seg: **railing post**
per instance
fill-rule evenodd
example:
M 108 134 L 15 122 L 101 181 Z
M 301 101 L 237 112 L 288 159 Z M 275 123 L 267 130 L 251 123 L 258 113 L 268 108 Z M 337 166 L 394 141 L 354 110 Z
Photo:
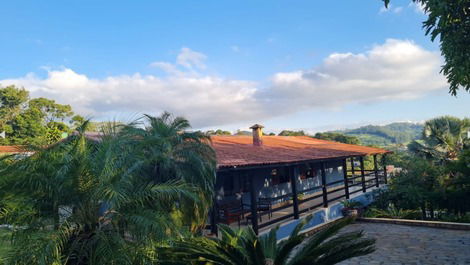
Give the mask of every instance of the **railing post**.
M 257 198 L 255 188 L 253 182 L 253 175 L 252 178 L 250 180 L 250 187 L 251 211 L 252 227 L 255 234 L 258 234 L 258 223 L 257 204 Z
M 325 166 L 324 162 L 321 162 L 321 175 L 322 189 L 323 201 L 323 205 L 324 207 L 328 207 L 328 206 L 327 187 Z
M 293 199 L 293 207 L 294 219 L 299 219 L 298 197 L 297 188 L 297 181 L 299 174 L 299 168 L 298 166 L 294 166 L 289 169 L 289 172 L 291 176 L 291 187 Z
M 388 183 L 387 176 L 386 158 L 386 154 L 383 154 L 382 161 L 383 159 L 383 163 L 384 177 L 384 183 L 386 184 Z
M 379 187 L 379 181 L 378 168 L 377 157 L 376 153 L 373 157 L 374 163 L 374 169 L 375 177 L 376 187 Z
M 347 170 L 347 162 L 346 157 L 343 161 L 343 167 L 344 183 L 345 195 L 346 199 L 348 199 L 350 198 L 349 191 L 349 184 Z
M 360 161 L 361 179 L 362 181 L 362 190 L 365 194 L 366 190 L 366 183 L 365 178 L 364 165 L 364 161 L 363 156 L 361 156 L 359 157 Z

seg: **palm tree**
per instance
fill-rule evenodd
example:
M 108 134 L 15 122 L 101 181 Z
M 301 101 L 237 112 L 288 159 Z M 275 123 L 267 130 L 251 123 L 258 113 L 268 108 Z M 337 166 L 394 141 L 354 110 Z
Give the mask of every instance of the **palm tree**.
M 121 127 L 111 126 L 104 130 L 98 141 L 90 139 L 85 134 L 87 122 L 71 138 L 47 148 L 39 148 L 34 155 L 14 162 L 0 171 L 1 210 L 0 216 L 1 222 L 13 225 L 12 248 L 5 260 L 5 264 L 150 264 L 156 258 L 150 247 L 174 235 L 185 234 L 186 228 L 180 216 L 186 214 L 176 211 L 182 204 L 204 205 L 208 198 L 202 195 L 214 182 L 214 161 L 213 152 L 203 153 L 210 148 L 207 141 L 198 134 L 182 131 L 190 125 L 181 118 L 172 119 L 166 112 L 161 118 L 146 116 L 152 125 L 144 130 L 134 125 Z M 158 147 L 152 147 L 157 143 L 163 144 Z
M 354 257 L 368 254 L 374 251 L 375 240 L 363 238 L 363 232 L 350 232 L 337 235 L 339 230 L 352 222 L 352 219 L 344 219 L 315 234 L 310 237 L 300 232 L 313 216 L 309 216 L 301 221 L 295 228 L 287 240 L 278 241 L 276 234 L 279 227 L 272 229 L 267 235 L 257 236 L 251 228 L 235 230 L 225 225 L 219 225 L 222 238 L 208 238 L 200 237 L 181 240 L 174 243 L 167 247 L 159 248 L 161 264 L 170 264 L 174 265 L 185 264 L 251 265 L 289 265 L 312 264 L 335 264 L 341 261 Z
M 199 230 L 205 223 L 213 196 L 215 177 L 215 153 L 209 144 L 210 140 L 209 136 L 198 131 L 194 132 L 188 132 L 190 125 L 188 121 L 181 117 L 173 118 L 170 113 L 164 112 L 161 116 L 157 117 L 146 115 L 139 121 L 124 127 L 121 132 L 121 136 L 127 140 L 127 144 L 133 148 L 134 159 L 141 164 L 141 174 L 157 183 L 179 180 L 189 183 L 199 188 L 199 201 L 191 200 L 182 200 L 179 208 L 186 210 L 178 212 L 183 215 L 183 222 L 191 226 L 193 232 Z
M 449 116 L 444 116 L 426 121 L 423 131 L 422 140 L 414 141 L 409 145 L 409 149 L 413 152 L 428 158 L 436 159 L 440 161 L 455 160 L 462 149 L 470 145 L 470 140 L 468 136 L 470 129 L 470 119 L 467 118 L 461 119 Z

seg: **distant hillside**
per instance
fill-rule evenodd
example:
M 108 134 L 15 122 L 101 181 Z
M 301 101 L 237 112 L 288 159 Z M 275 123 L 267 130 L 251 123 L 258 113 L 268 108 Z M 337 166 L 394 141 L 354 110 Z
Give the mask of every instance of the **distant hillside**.
M 423 125 L 414 123 L 402 122 L 398 122 L 382 126 L 370 125 L 364 126 L 354 129 L 336 131 L 347 135 L 354 136 L 358 137 L 362 145 L 370 145 L 385 146 L 393 144 L 404 144 L 408 143 L 413 140 L 421 138 L 420 137 L 423 129 Z

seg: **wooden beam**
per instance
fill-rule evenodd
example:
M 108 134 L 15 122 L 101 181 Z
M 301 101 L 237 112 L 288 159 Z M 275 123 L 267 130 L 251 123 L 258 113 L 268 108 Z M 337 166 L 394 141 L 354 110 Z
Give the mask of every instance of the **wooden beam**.
M 257 236 L 258 234 L 258 223 L 257 204 L 257 198 L 255 188 L 253 182 L 253 180 L 254 176 L 251 176 L 250 183 L 250 197 L 251 201 L 250 205 L 251 213 L 252 227 Z
M 379 179 L 378 170 L 377 155 L 373 155 L 374 166 L 374 170 L 375 176 L 376 187 L 379 187 Z
M 326 177 L 325 164 L 324 162 L 323 162 L 321 162 L 321 177 L 322 189 L 323 201 L 323 205 L 324 207 L 328 207 L 327 187 Z
M 266 164 L 241 166 L 237 166 L 221 167 L 217 169 L 217 172 L 238 171 L 243 170 L 249 170 L 267 168 L 275 168 L 289 166 L 300 165 L 304 165 L 308 163 L 318 163 L 323 161 L 324 162 L 337 161 L 350 157 L 348 156 L 339 156 L 339 157 L 320 159 L 312 159 L 299 161 L 295 162 L 281 163 Z
M 362 181 L 362 190 L 365 194 L 366 190 L 366 183 L 365 178 L 364 165 L 364 161 L 363 156 L 361 156 L 359 157 L 360 161 L 361 179 Z
M 347 161 L 345 158 L 343 161 L 343 171 L 344 181 L 345 195 L 346 199 L 348 199 L 350 198 L 349 191 L 349 184 L 347 170 Z
M 289 168 L 289 172 L 291 177 L 291 185 L 293 201 L 293 207 L 294 219 L 299 219 L 299 212 L 298 201 L 297 182 L 300 172 L 298 171 L 300 171 L 298 166 L 294 166 Z

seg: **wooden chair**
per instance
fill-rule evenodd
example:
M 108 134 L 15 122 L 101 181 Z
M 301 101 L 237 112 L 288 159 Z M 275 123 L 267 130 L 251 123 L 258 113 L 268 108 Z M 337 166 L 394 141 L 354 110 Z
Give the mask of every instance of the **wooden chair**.
M 241 221 L 243 218 L 244 212 L 243 208 L 243 204 L 239 201 L 238 200 L 234 200 L 223 204 L 218 207 L 218 211 L 219 215 L 218 216 L 221 221 L 226 224 L 229 225 L 233 222 L 237 221 L 239 227 L 241 225 Z
M 272 199 L 270 198 L 258 198 L 258 203 L 257 208 L 258 212 L 262 213 L 263 212 L 268 212 L 268 218 L 269 220 L 272 216 Z M 260 215 L 260 222 L 261 220 L 261 213 Z
M 259 217 L 259 222 L 262 222 L 262 214 L 260 213 L 267 212 L 268 212 L 268 219 L 271 219 L 272 215 L 272 199 L 270 198 L 258 198 L 257 207 L 258 219 Z M 246 217 L 247 224 L 248 222 L 248 221 L 252 219 L 252 218 L 251 214 Z M 251 206 L 249 205 L 246 206 L 251 209 Z

